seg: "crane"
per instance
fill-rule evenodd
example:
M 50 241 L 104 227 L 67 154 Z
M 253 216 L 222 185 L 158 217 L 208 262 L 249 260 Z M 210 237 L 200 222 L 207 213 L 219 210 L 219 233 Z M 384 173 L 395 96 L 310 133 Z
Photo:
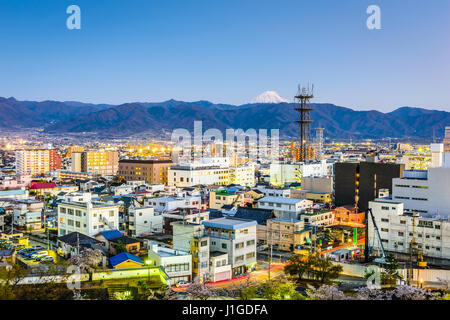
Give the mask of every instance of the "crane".
M 368 261 L 368 256 L 369 252 L 368 243 L 368 215 L 370 214 L 374 227 L 376 233 L 379 241 L 382 252 L 382 257 L 380 258 L 375 259 L 375 263 L 376 262 L 383 264 L 386 263 L 386 254 L 382 240 L 380 235 L 379 230 L 377 225 L 371 208 L 367 208 L 366 225 L 366 236 L 365 234 L 366 240 L 366 246 L 365 253 L 366 261 Z

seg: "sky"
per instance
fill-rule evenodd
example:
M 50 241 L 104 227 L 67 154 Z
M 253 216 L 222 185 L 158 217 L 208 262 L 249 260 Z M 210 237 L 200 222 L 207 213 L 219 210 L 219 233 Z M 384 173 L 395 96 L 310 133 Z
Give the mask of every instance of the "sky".
M 245 104 L 264 91 L 273 90 L 291 102 L 299 84 L 314 83 L 315 95 L 313 102 L 335 104 L 359 110 L 376 110 L 387 112 L 403 106 L 408 106 L 450 111 L 450 1 L 446 0 L 341 0 L 179 0 L 69 0 L 0 0 L 0 96 L 26 100 L 67 100 L 97 103 L 154 102 L 172 99 L 187 101 L 208 100 L 216 103 Z M 69 16 L 65 11 L 69 5 L 78 5 L 81 10 L 81 30 L 69 30 L 65 24 Z M 379 5 L 381 12 L 381 30 L 369 30 L 366 25 L 368 5 Z

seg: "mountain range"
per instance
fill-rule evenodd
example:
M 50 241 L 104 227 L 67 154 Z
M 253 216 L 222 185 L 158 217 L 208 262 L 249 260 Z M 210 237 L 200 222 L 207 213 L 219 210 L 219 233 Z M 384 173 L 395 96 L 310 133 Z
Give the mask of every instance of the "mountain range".
M 295 122 L 297 116 L 293 103 L 251 103 L 238 106 L 226 104 L 217 104 L 207 101 L 187 102 L 172 100 L 158 103 L 146 102 L 128 103 L 120 105 L 93 104 L 71 101 L 18 101 L 13 98 L 0 98 L 0 129 L 19 130 L 29 128 L 39 128 L 50 134 L 67 134 L 90 133 L 106 134 L 110 136 L 124 137 L 133 135 L 170 133 L 173 129 L 182 128 L 193 130 L 194 120 L 203 120 L 203 129 L 216 128 L 223 131 L 228 128 L 239 129 L 279 129 L 282 136 L 296 136 L 297 130 Z M 315 103 L 311 105 L 314 109 L 311 113 L 312 128 L 323 127 L 325 138 L 368 138 L 375 139 L 388 137 L 393 138 L 429 138 L 434 135 L 440 139 L 443 135 L 445 126 L 450 126 L 450 112 L 408 107 L 401 107 L 392 112 L 384 113 L 377 111 L 358 111 L 332 104 Z

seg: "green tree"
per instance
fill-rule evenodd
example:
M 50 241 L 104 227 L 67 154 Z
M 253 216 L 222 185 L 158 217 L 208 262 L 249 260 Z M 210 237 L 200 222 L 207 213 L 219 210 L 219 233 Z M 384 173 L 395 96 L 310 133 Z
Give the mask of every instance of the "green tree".
M 386 257 L 386 263 L 383 271 L 381 274 L 381 282 L 383 285 L 387 285 L 392 287 L 396 287 L 398 275 L 398 262 L 395 258 L 394 255 L 391 254 Z
M 297 277 L 297 281 L 301 281 L 303 279 L 304 275 L 310 272 L 311 272 L 311 266 L 312 268 L 311 260 L 302 255 L 295 254 L 297 255 L 292 255 L 288 261 L 287 265 L 285 266 L 284 271 L 288 275 Z
M 295 290 L 297 286 L 292 282 L 284 278 L 278 278 L 273 280 L 267 281 L 261 284 L 260 289 L 260 294 L 265 298 L 269 300 L 305 300 L 304 296 Z
M 314 256 L 309 258 L 312 265 L 312 273 L 317 280 L 321 283 L 327 283 L 333 280 L 338 278 L 343 269 L 342 265 L 333 264 L 330 258 L 326 257 L 318 256 Z

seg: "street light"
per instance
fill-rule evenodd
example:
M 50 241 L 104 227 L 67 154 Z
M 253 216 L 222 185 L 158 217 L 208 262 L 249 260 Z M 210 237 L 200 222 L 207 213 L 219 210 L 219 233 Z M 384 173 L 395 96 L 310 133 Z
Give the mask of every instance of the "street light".
M 144 263 L 146 263 L 144 264 L 148 266 L 148 282 L 150 282 L 150 267 L 152 264 L 153 263 L 152 260 L 148 259 L 147 261 L 146 259 Z

